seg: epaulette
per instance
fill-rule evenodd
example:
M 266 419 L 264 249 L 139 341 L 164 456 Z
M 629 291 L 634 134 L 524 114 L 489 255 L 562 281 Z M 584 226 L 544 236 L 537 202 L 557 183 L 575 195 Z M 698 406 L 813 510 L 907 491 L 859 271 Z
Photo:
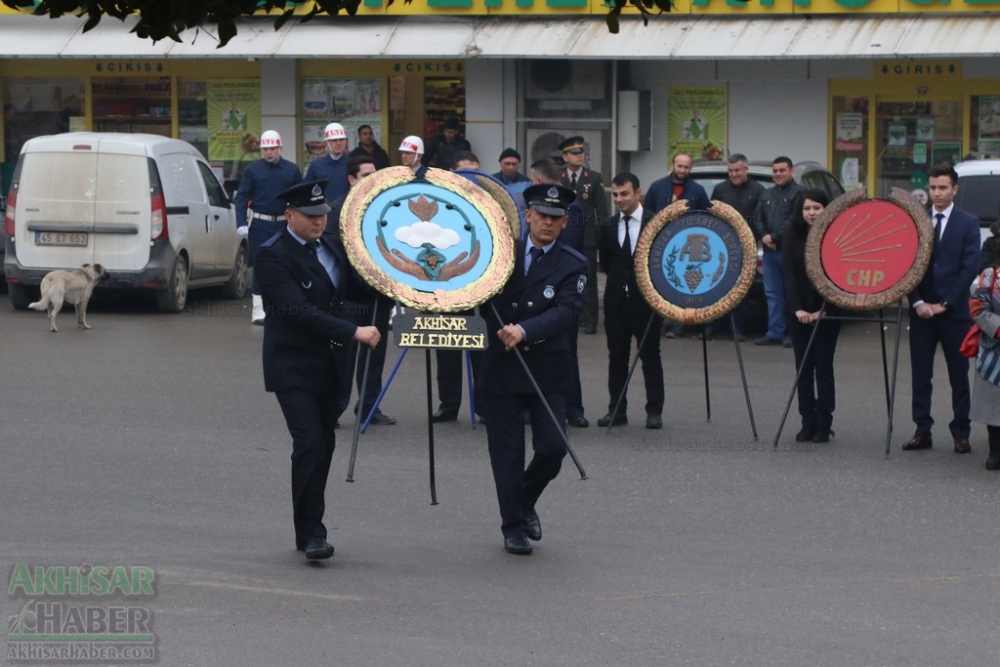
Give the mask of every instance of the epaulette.
M 565 244 L 560 244 L 560 248 L 582 263 L 588 261 L 584 255 L 573 248 Z
M 276 242 L 280 239 L 282 232 L 278 232 L 268 239 L 262 243 L 260 247 L 265 248 L 263 247 L 269 248 L 273 247 Z

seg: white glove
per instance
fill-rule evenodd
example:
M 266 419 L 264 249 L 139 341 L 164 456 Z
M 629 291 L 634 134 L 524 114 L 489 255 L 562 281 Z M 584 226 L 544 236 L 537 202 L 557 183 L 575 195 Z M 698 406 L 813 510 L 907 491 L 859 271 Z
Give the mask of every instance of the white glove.
M 242 237 L 246 237 L 248 233 L 248 227 L 246 226 L 239 226 L 236 231 L 238 235 Z

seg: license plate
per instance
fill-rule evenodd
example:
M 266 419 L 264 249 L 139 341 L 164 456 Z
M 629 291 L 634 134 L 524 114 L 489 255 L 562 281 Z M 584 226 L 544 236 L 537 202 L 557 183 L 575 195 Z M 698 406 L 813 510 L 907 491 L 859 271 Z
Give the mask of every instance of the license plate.
M 35 232 L 35 244 L 39 246 L 72 246 L 85 247 L 88 243 L 88 233 L 69 233 L 47 232 Z

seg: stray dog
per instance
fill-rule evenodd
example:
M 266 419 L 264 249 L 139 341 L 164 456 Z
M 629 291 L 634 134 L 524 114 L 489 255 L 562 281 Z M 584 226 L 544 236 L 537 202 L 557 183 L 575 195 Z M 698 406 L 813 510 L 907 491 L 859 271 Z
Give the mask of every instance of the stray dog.
M 86 320 L 86 311 L 96 283 L 106 277 L 104 267 L 100 264 L 84 264 L 81 269 L 71 270 L 56 270 L 45 275 L 40 285 L 41 299 L 28 305 L 29 308 L 40 311 L 47 310 L 51 332 L 58 332 L 56 325 L 56 318 L 65 302 L 73 304 L 76 310 L 78 326 L 83 329 L 91 329 Z

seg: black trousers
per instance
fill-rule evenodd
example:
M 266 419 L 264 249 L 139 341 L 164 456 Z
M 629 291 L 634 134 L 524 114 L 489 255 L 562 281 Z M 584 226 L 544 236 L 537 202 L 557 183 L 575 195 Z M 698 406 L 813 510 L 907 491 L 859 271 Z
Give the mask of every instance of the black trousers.
M 461 407 L 463 392 L 463 367 L 465 363 L 465 351 L 459 350 L 448 350 L 438 349 L 436 353 L 437 371 L 436 375 L 438 391 L 439 407 L 441 411 L 458 413 Z M 485 351 L 472 351 L 471 356 L 473 372 L 473 380 L 478 375 L 485 359 Z M 475 388 L 475 404 L 477 413 L 482 413 L 481 405 L 482 401 L 481 390 L 476 383 Z
M 325 489 L 335 445 L 335 410 L 337 398 L 336 392 L 321 394 L 295 389 L 275 393 L 292 439 L 291 472 L 293 516 L 297 547 L 303 547 L 311 537 L 327 537 L 327 531 L 322 521 L 325 510 Z
M 584 417 L 585 410 L 582 402 L 582 389 L 580 377 L 578 353 L 578 345 L 579 329 L 575 320 L 567 331 L 567 338 L 571 359 L 568 371 L 567 388 L 565 393 L 566 401 L 566 413 L 568 418 Z
M 912 388 L 912 416 L 918 434 L 930 433 L 934 422 L 931 412 L 932 383 L 936 348 L 940 345 L 945 357 L 952 394 L 952 404 L 953 418 L 949 426 L 953 438 L 968 438 L 971 431 L 969 415 L 971 399 L 968 375 L 969 360 L 960 354 L 959 347 L 971 325 L 970 321 L 948 319 L 938 316 L 926 320 L 911 315 L 909 333 Z
M 587 283 L 584 293 L 584 302 L 580 313 L 579 320 L 582 326 L 588 329 L 596 329 L 598 323 L 599 311 L 598 282 L 598 252 L 597 247 L 584 247 L 584 253 L 589 263 Z
M 840 321 L 821 318 L 809 354 L 804 354 L 814 325 L 800 323 L 795 316 L 786 314 L 786 329 L 792 340 L 796 366 L 801 372 L 797 386 L 798 405 L 803 427 L 816 430 L 829 430 L 832 425 L 833 413 L 836 407 L 835 392 L 834 358 L 841 325 Z
M 662 325 L 662 318 L 651 311 L 639 295 L 629 295 L 625 304 L 614 313 L 606 313 L 604 321 L 609 354 L 608 371 L 609 411 L 613 411 L 626 382 L 630 363 L 632 338 L 638 345 L 652 316 L 652 323 L 644 344 L 639 350 L 646 395 L 646 415 L 661 415 L 665 397 L 663 371 L 660 353 L 660 329 Z M 627 397 L 624 397 L 618 414 L 627 414 Z
M 557 476 L 567 451 L 562 437 L 536 394 L 502 394 L 485 391 L 483 395 L 489 452 L 502 522 L 502 532 L 505 538 L 525 536 L 525 513 L 533 508 L 549 482 Z M 559 429 L 566 432 L 565 400 L 562 393 L 546 393 L 545 398 L 559 422 Z M 529 411 L 531 422 L 533 457 L 525 468 L 525 428 L 522 417 L 525 410 Z

